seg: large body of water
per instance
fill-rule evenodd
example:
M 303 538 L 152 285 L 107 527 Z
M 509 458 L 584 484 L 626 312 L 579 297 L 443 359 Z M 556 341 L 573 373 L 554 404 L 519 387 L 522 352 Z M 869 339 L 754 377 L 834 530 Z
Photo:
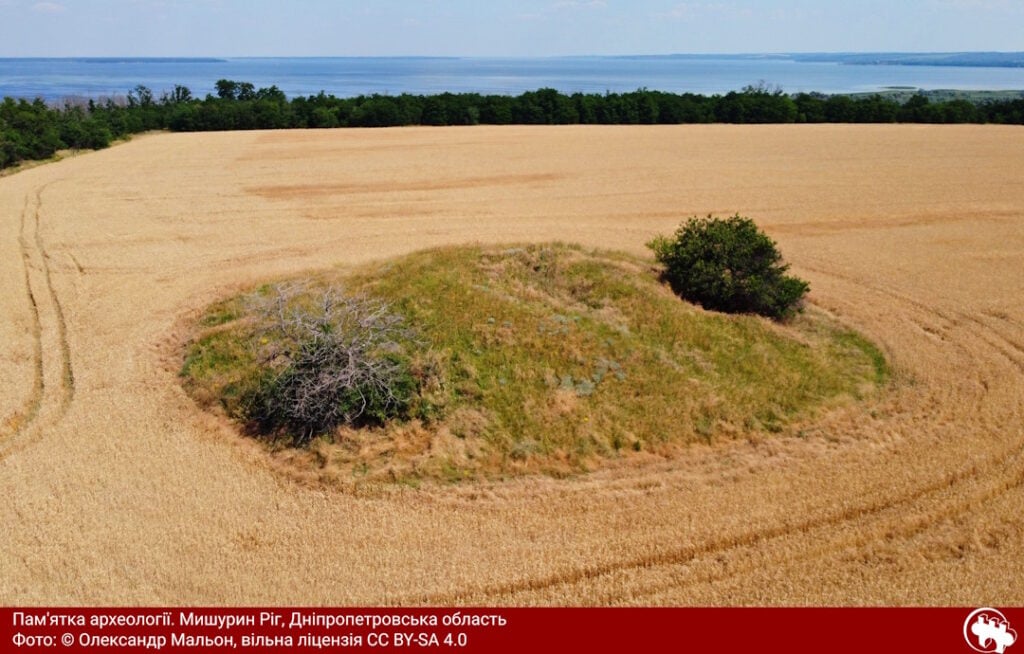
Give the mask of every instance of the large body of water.
M 252 82 L 257 88 L 276 85 L 290 97 L 326 93 L 344 97 L 378 93 L 395 95 L 472 92 L 513 95 L 547 86 L 563 92 L 625 92 L 641 88 L 680 93 L 721 94 L 761 82 L 788 92 L 856 93 L 898 86 L 926 89 L 1024 90 L 1024 68 L 943 66 L 861 65 L 801 60 L 794 56 L 723 56 L 499 58 L 248 58 L 210 59 L 0 59 L 0 95 L 58 101 L 65 98 L 122 96 L 137 85 L 149 86 L 157 96 L 179 84 L 189 87 L 198 98 L 213 92 L 217 79 Z

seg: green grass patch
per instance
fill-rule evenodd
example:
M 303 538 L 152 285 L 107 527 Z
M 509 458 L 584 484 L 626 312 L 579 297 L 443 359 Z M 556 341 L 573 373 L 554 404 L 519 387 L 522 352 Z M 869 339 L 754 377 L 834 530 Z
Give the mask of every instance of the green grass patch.
M 682 301 L 658 280 L 658 272 L 650 262 L 619 253 L 595 252 L 568 245 L 550 244 L 508 248 L 459 247 L 426 251 L 358 270 L 318 275 L 308 288 L 338 287 L 385 301 L 415 331 L 409 350 L 417 389 L 409 420 L 363 429 L 342 428 L 314 440 L 303 453 L 290 452 L 289 460 L 313 467 L 319 477 L 341 481 L 432 478 L 450 481 L 531 472 L 566 474 L 596 468 L 605 460 L 638 452 L 668 453 L 682 446 L 751 434 L 782 432 L 819 411 L 868 396 L 889 380 L 885 356 L 869 341 L 812 309 L 782 325 L 761 318 L 710 313 Z M 200 322 L 201 330 L 187 348 L 182 373 L 187 388 L 203 405 L 220 407 L 230 416 L 246 423 L 246 389 L 261 378 L 259 330 L 246 297 L 215 304 Z

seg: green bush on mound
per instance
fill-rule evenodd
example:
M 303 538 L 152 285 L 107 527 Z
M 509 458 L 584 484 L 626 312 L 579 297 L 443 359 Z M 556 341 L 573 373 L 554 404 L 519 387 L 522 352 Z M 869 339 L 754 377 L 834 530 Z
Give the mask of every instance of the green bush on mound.
M 183 373 L 186 388 L 203 406 L 222 406 L 228 415 L 274 435 L 275 451 L 303 474 L 343 485 L 378 479 L 406 481 L 428 477 L 452 480 L 532 472 L 560 475 L 595 468 L 603 460 L 637 452 L 668 456 L 679 446 L 795 429 L 818 411 L 870 396 L 887 375 L 884 358 L 874 346 L 822 313 L 810 310 L 782 327 L 751 316 L 731 316 L 700 311 L 679 300 L 648 261 L 623 254 L 553 244 L 518 247 L 452 247 L 416 253 L 354 270 L 323 272 L 296 288 L 270 287 L 211 306 L 187 350 Z M 360 383 L 335 384 L 355 363 Z M 351 296 L 333 296 L 324 290 L 343 286 Z
M 664 277 L 679 295 L 708 309 L 730 313 L 753 313 L 776 319 L 789 318 L 798 310 L 809 286 L 806 281 L 784 274 L 789 266 L 783 264 L 775 243 L 757 227 L 753 221 L 737 214 L 727 219 L 709 217 L 701 219 L 693 217 L 679 227 L 673 238 L 657 237 L 648 244 L 655 254 L 657 260 L 665 266 Z

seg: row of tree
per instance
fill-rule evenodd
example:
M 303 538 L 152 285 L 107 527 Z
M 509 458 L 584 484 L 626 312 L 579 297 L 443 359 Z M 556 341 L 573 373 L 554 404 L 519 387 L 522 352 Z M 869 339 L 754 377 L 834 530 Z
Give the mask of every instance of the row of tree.
M 250 83 L 219 79 L 215 93 L 197 99 L 182 85 L 156 99 L 151 90 L 140 85 L 122 98 L 64 104 L 57 108 L 40 101 L 5 99 L 0 104 L 0 169 L 25 160 L 45 159 L 62 149 L 99 149 L 124 136 L 148 130 L 203 131 L 297 128 L 371 127 L 419 125 L 542 124 L 807 123 L 987 123 L 1024 124 L 1024 99 L 974 103 L 964 100 L 933 102 L 923 95 L 916 95 L 904 104 L 877 95 L 863 98 L 805 93 L 791 96 L 759 85 L 723 95 L 676 94 L 642 89 L 630 93 L 566 94 L 547 88 L 512 96 L 468 93 L 428 95 L 378 95 L 341 98 L 323 93 L 289 99 L 275 86 L 257 89 Z

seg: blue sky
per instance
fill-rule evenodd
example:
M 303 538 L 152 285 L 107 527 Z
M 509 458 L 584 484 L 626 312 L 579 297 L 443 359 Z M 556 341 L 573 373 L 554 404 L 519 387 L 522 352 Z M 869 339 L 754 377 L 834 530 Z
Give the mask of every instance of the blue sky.
M 790 52 L 1024 50 L 1024 0 L 718 0 L 696 1 L 657 0 L 291 0 L 0 0 L 0 56 L 357 56 L 414 55 L 511 56 L 538 55 Z

